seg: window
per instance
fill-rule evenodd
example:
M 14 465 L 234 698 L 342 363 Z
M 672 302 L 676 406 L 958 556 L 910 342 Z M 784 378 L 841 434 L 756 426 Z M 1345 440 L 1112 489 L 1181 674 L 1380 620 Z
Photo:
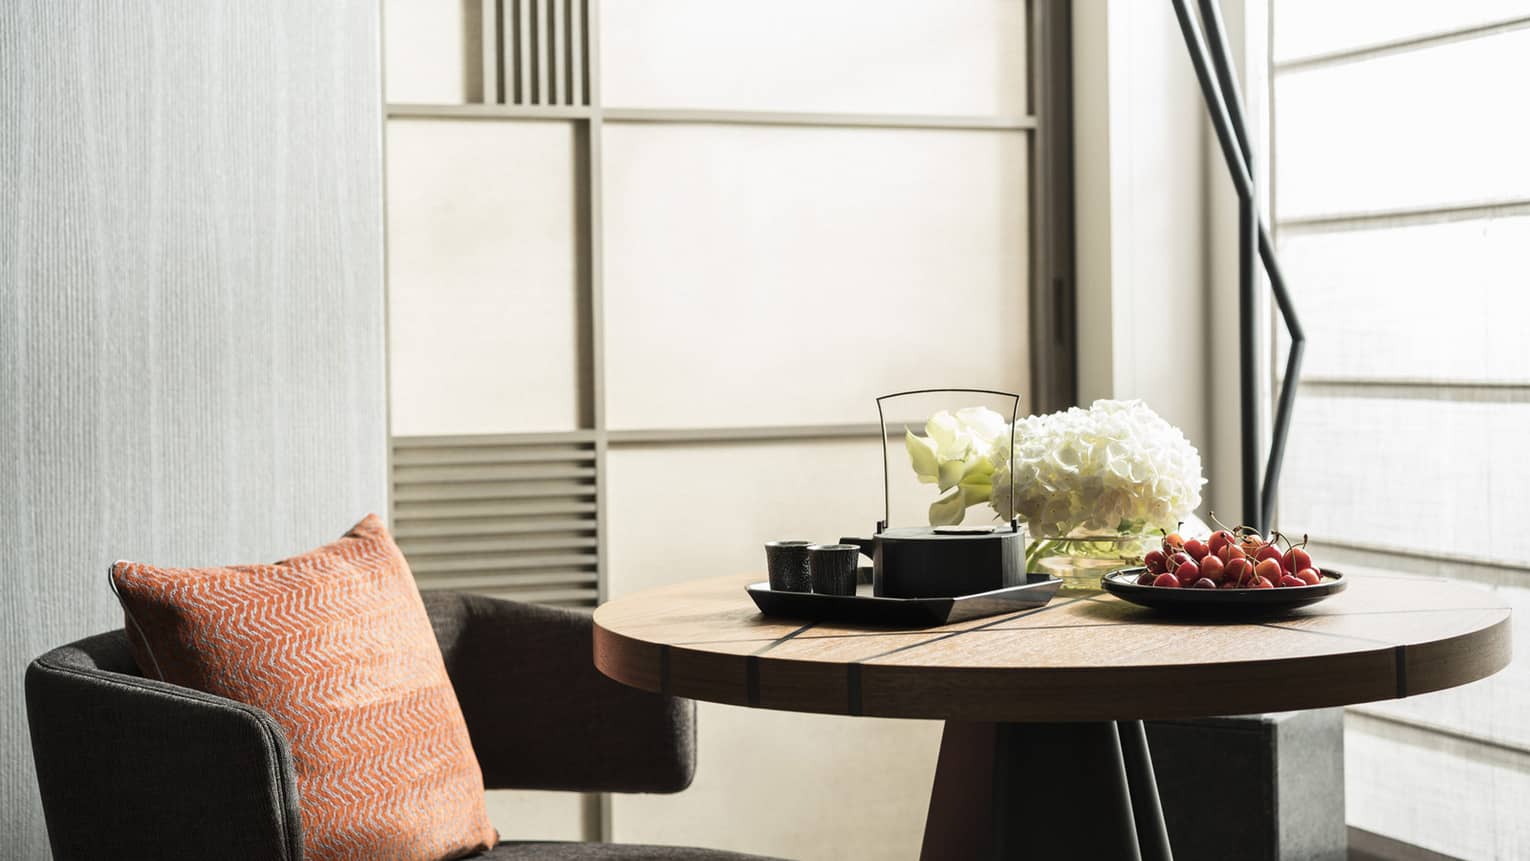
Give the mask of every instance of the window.
M 1530 74 L 1530 4 L 1524 0 L 1397 4 L 1275 0 L 1272 14 L 1273 206 L 1281 259 L 1309 340 L 1278 510 L 1278 527 L 1289 533 L 1313 532 L 1323 558 L 1355 574 L 1377 569 L 1467 580 L 1500 593 L 1516 610 L 1515 660 L 1503 674 L 1458 690 L 1350 709 L 1346 722 L 1348 817 L 1354 827 L 1467 859 L 1530 854 L 1530 824 L 1522 813 L 1530 785 L 1530 533 L 1530 340 L 1523 336 L 1530 303 L 1530 116 L 1509 93 Z

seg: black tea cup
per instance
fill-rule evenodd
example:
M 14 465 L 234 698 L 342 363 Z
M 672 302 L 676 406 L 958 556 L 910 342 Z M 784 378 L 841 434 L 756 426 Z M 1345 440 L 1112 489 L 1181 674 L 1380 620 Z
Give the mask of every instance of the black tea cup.
M 848 596 L 855 596 L 858 579 L 858 563 L 860 548 L 852 544 L 816 544 L 808 547 L 812 591 L 818 594 Z
M 772 591 L 808 592 L 812 591 L 808 549 L 812 542 L 803 540 L 768 541 L 765 545 L 769 584 Z

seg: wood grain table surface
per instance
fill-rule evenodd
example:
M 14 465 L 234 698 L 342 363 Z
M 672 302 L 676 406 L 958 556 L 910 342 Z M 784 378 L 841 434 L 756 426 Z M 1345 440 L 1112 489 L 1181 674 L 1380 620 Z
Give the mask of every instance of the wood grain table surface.
M 1346 592 L 1282 616 L 1234 621 L 1209 621 L 1165 616 L 1102 593 L 1060 594 L 1045 607 L 933 628 L 894 629 L 764 618 L 744 591 L 759 576 L 728 576 L 693 581 L 616 598 L 594 611 L 596 667 L 616 681 L 647 690 L 720 703 L 817 713 L 978 721 L 1088 721 L 1207 716 L 1316 708 L 1404 697 L 1456 686 L 1491 675 L 1510 662 L 1510 609 L 1489 591 L 1462 583 L 1401 575 L 1355 575 Z

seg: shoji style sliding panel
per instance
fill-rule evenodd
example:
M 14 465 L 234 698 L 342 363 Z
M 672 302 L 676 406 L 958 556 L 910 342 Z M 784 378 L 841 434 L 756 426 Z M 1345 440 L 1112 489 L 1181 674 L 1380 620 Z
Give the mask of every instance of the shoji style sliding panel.
M 1020 132 L 624 124 L 612 124 L 605 130 L 607 424 L 615 428 L 698 427 L 875 422 L 874 396 L 919 385 L 982 384 L 1023 389 L 1028 378 L 1025 285 L 1027 269 L 1026 139 Z
M 573 430 L 580 426 L 579 334 L 577 270 L 576 133 L 563 122 L 504 124 L 475 121 L 393 120 L 388 132 L 389 254 L 393 434 L 403 436 Z
M 1010 0 L 954 3 L 944 0 L 720 2 L 716 0 L 603 0 L 600 51 L 604 104 L 610 108 L 655 108 L 989 116 L 1018 116 L 1024 113 L 1027 76 L 1027 3 Z
M 826 540 L 869 531 L 882 510 L 881 458 L 873 397 L 909 386 L 979 384 L 1025 390 L 1028 378 L 1027 288 L 1031 260 L 1025 2 L 855 2 L 712 3 L 695 0 L 602 0 L 600 10 L 603 423 L 607 438 L 607 590 L 618 594 L 699 577 L 761 570 L 763 541 L 790 536 Z M 691 791 L 675 798 L 613 798 L 613 834 L 621 841 L 694 843 L 791 858 L 900 857 L 918 850 L 940 725 L 771 713 L 702 704 L 698 775 Z M 853 818 L 825 817 L 825 798 L 855 798 Z M 738 811 L 771 809 L 769 821 L 753 821 Z
M 904 386 L 974 384 L 1027 389 L 1034 159 L 1028 20 L 1045 0 L 782 0 L 454 0 L 448 5 L 389 0 L 389 205 L 394 522 L 421 584 L 571 604 L 696 576 L 759 569 L 759 543 L 789 533 L 827 539 L 868 530 L 881 511 L 880 453 L 872 397 Z M 584 820 L 587 834 L 664 843 L 700 843 L 797 858 L 888 857 L 918 845 L 939 725 L 752 713 L 703 705 L 698 783 L 681 797 L 620 797 Z M 875 813 L 826 822 L 821 802 L 793 792 L 805 777 Z M 495 820 L 516 836 L 554 836 L 505 806 Z M 745 823 L 738 811 L 780 805 L 795 827 Z M 501 802 L 544 806 L 566 831 L 569 804 L 501 793 Z M 869 775 L 859 762 L 889 763 Z

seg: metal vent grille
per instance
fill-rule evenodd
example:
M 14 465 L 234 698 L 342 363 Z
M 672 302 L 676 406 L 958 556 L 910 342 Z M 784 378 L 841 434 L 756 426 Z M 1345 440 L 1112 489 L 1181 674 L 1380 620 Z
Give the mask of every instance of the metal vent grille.
M 489 14 L 498 16 L 500 32 L 495 50 L 499 57 L 501 102 L 514 105 L 580 106 L 589 105 L 589 77 L 588 0 L 499 0 Z
M 592 442 L 516 436 L 393 437 L 393 527 L 396 540 L 407 557 L 420 588 L 466 591 L 523 601 L 569 606 L 593 606 L 597 601 L 598 567 L 596 456 Z

